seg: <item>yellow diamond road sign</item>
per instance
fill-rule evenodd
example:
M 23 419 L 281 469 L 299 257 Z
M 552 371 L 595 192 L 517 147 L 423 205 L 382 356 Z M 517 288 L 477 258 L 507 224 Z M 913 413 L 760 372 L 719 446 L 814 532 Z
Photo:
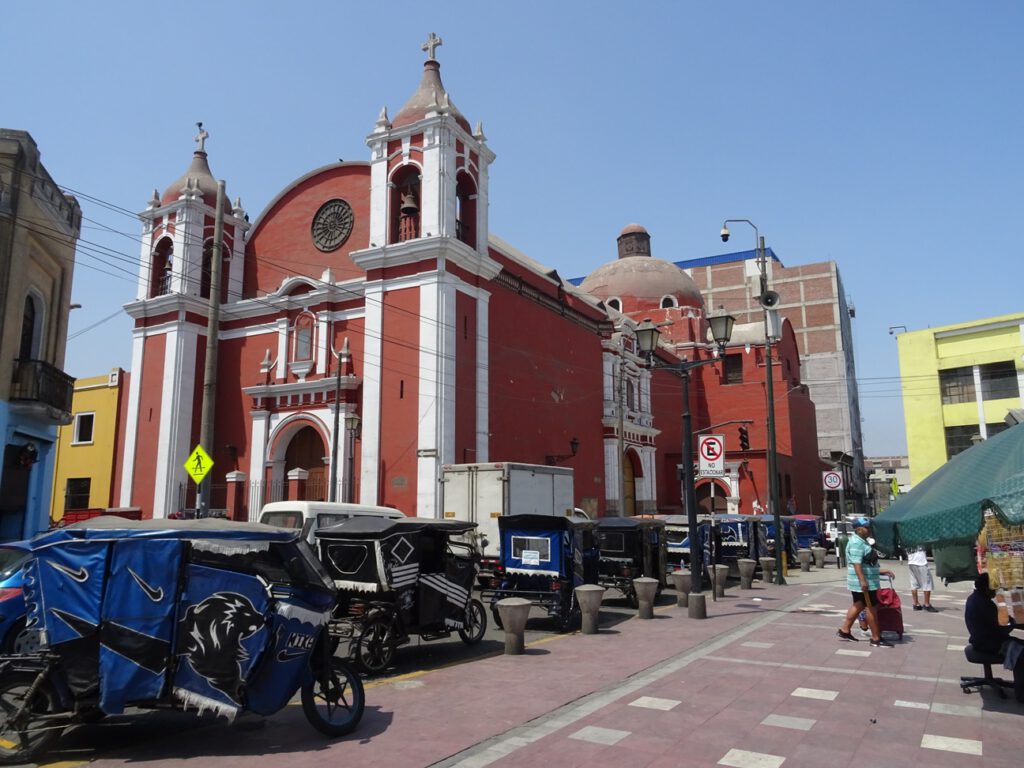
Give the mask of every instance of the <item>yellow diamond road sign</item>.
M 212 467 L 213 461 L 200 445 L 197 445 L 184 464 L 184 468 L 197 485 L 200 484 Z

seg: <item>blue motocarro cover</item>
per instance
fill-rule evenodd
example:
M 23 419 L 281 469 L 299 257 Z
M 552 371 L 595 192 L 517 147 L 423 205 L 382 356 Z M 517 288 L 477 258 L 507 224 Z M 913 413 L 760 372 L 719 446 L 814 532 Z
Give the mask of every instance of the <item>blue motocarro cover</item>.
M 178 605 L 178 624 L 173 652 L 179 659 L 173 682 L 175 697 L 191 706 L 230 715 L 240 707 L 243 684 L 269 638 L 268 595 L 262 582 L 254 576 L 221 569 L 189 564 L 185 573 L 185 587 Z
M 506 528 L 501 531 L 501 541 L 500 548 L 502 563 L 510 573 L 517 572 L 557 577 L 571 572 L 570 563 L 563 564 L 564 552 L 572 552 L 572 530 L 541 530 L 518 528 Z
M 30 543 L 33 555 L 26 567 L 25 595 L 30 624 L 44 628 L 44 643 L 59 655 L 71 691 L 77 698 L 98 693 L 103 712 L 120 713 L 126 704 L 156 699 L 171 693 L 184 704 L 232 716 L 244 705 L 264 715 L 283 707 L 299 686 L 320 627 L 329 617 L 334 595 L 326 575 L 297 533 L 260 525 L 214 521 L 132 521 L 101 517 L 36 537 Z
M 100 705 L 104 713 L 120 714 L 128 702 L 159 698 L 164 691 L 173 635 L 183 544 L 181 540 L 156 540 L 125 539 L 113 542 L 102 610 L 101 645 L 99 651 L 99 672 L 102 683 Z

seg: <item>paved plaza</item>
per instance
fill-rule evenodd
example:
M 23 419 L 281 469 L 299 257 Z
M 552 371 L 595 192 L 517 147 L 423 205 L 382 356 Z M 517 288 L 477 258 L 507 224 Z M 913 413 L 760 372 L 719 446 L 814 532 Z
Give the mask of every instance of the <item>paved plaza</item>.
M 963 605 L 971 584 L 939 585 L 932 599 L 939 613 L 911 612 L 906 566 L 891 563 L 905 604 L 906 636 L 891 649 L 837 640 L 834 634 L 849 601 L 844 572 L 834 567 L 791 574 L 787 586 L 755 584 L 752 590 L 729 589 L 726 598 L 707 602 L 709 619 L 697 622 L 673 605 L 659 607 L 653 620 L 630 619 L 606 626 L 596 635 L 551 635 L 529 645 L 524 656 L 498 656 L 368 683 L 366 713 L 357 733 L 345 740 L 325 741 L 313 734 L 295 705 L 261 724 L 197 728 L 187 739 L 158 738 L 96 756 L 95 766 L 151 764 L 253 765 L 286 757 L 290 766 L 320 765 L 324 759 L 362 768 L 406 766 L 482 767 L 563 766 L 619 767 L 722 766 L 745 768 L 872 766 L 1018 766 L 1024 741 L 1024 705 L 1000 700 L 994 691 L 964 695 L 958 685 L 960 675 L 982 674 L 964 659 Z

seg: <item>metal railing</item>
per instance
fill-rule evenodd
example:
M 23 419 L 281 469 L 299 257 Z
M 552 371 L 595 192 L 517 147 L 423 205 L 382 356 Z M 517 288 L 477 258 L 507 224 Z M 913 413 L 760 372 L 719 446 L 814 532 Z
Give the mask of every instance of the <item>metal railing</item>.
M 18 359 L 14 361 L 10 399 L 15 400 L 40 402 L 67 413 L 71 412 L 73 392 L 75 379 L 51 364 L 41 360 Z

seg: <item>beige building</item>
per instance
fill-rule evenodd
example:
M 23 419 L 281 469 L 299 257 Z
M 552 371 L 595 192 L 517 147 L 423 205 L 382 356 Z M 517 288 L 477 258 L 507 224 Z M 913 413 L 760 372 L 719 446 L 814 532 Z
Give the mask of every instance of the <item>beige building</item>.
M 57 426 L 70 422 L 73 381 L 63 370 L 76 245 L 80 231 L 81 211 L 76 199 L 63 193 L 40 162 L 40 153 L 32 137 L 25 131 L 0 129 L 0 333 L 0 436 L 4 455 L 0 467 L 0 541 L 24 538 L 48 527 Z

